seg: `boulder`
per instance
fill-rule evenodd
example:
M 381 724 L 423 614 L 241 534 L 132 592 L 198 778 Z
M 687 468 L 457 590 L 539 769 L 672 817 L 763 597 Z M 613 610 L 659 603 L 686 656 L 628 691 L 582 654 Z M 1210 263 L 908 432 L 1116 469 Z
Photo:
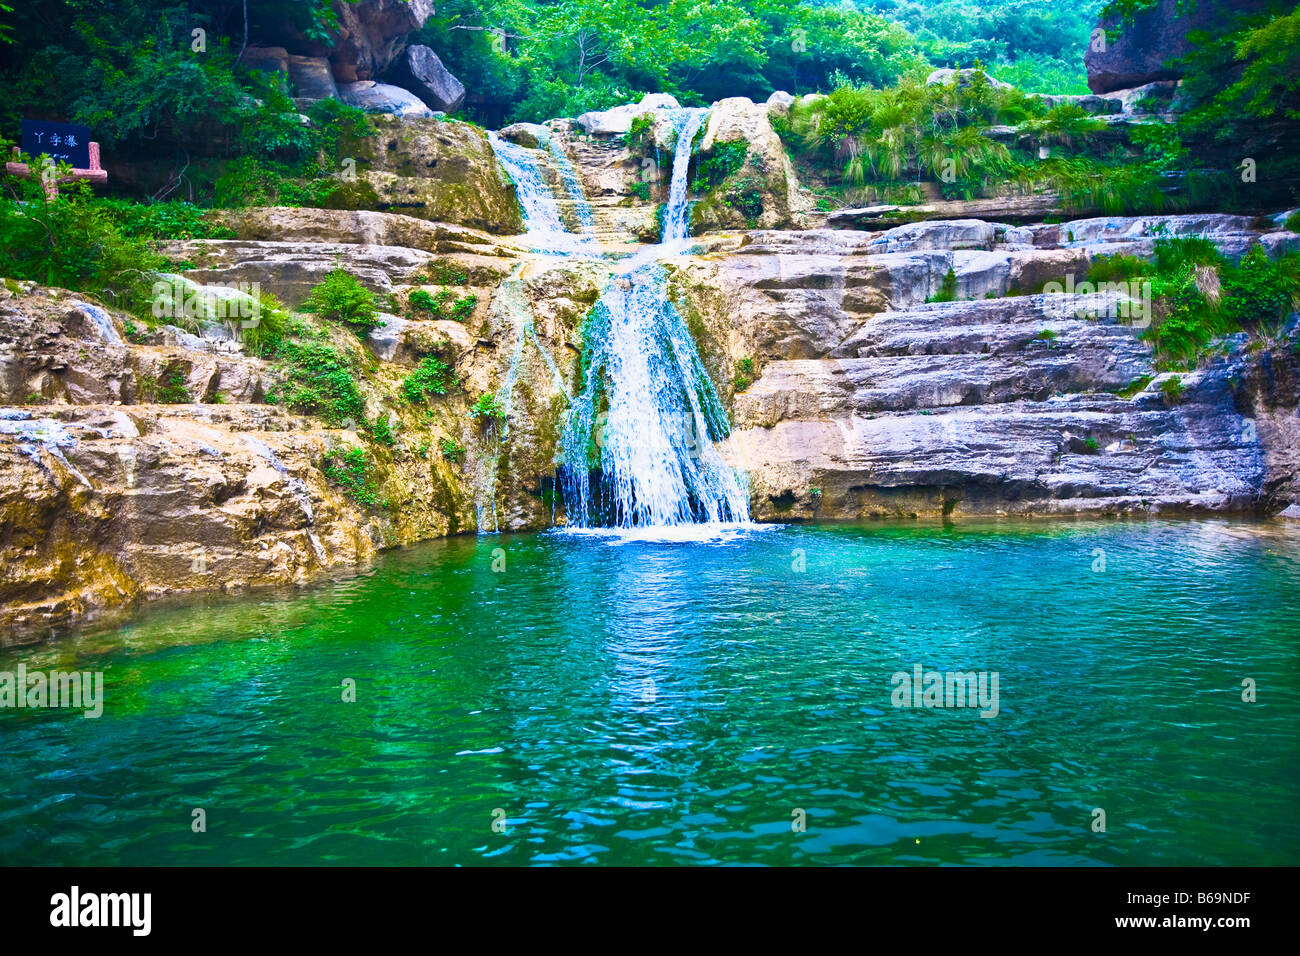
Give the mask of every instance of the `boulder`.
M 784 91 L 774 91 L 766 101 L 766 105 L 770 113 L 788 117 L 791 108 L 795 101 L 795 97 Z
M 540 148 L 550 138 L 551 132 L 546 126 L 532 123 L 517 123 L 499 130 L 498 134 L 502 139 L 530 149 Z
M 974 68 L 953 69 L 949 68 L 936 69 L 927 76 L 926 83 L 930 85 L 956 83 L 959 88 L 965 88 L 972 84 L 977 73 L 982 72 Z M 1011 84 L 1003 83 L 985 72 L 986 80 L 995 88 L 1011 89 Z
M 370 80 L 364 80 L 353 83 L 339 84 L 339 97 L 343 102 L 371 113 L 386 113 L 401 117 L 430 117 L 434 114 L 418 97 L 403 88 Z
M 744 165 L 697 204 L 692 211 L 692 226 L 697 229 L 754 225 L 768 229 L 795 224 L 798 216 L 812 205 L 800 192 L 797 176 L 783 144 L 771 124 L 768 105 L 754 103 L 746 97 L 732 97 L 716 102 L 710 109 L 704 135 L 699 148 L 699 156 L 706 157 L 720 145 L 738 142 L 748 143 Z M 737 203 L 735 191 L 742 187 L 746 197 Z M 754 199 L 761 200 L 762 209 L 756 214 Z
M 638 104 L 628 104 L 603 111 L 590 111 L 579 116 L 574 122 L 590 135 L 602 136 L 623 135 L 629 131 L 633 119 L 643 113 L 666 109 L 681 109 L 680 105 L 674 97 L 668 94 L 647 94 Z
M 432 49 L 422 45 L 414 45 L 407 48 L 390 67 L 389 76 L 394 82 L 416 94 L 431 110 L 449 113 L 457 111 L 464 103 L 466 92 L 464 85 L 447 69 Z
M 437 223 L 461 225 L 505 235 L 516 235 L 523 231 L 520 209 L 513 187 L 506 181 L 484 131 L 471 123 L 378 113 L 370 117 L 375 136 L 343 136 L 339 154 L 355 160 L 355 180 L 345 181 L 325 202 L 330 209 L 396 212 Z
M 1129 89 L 1110 90 L 1106 95 L 1108 99 L 1120 99 L 1122 113 L 1157 113 L 1169 110 L 1172 100 L 1181 84 L 1181 80 L 1160 80 Z
M 289 54 L 284 47 L 275 46 L 269 47 L 251 46 L 245 49 L 238 65 L 240 69 L 251 72 L 256 71 L 272 76 L 276 74 L 281 74 L 279 81 L 282 86 L 290 74 L 290 65 Z
M 1221 28 L 1233 14 L 1257 12 L 1267 6 L 1267 0 L 1199 0 L 1194 4 L 1186 4 L 1181 0 L 1158 0 L 1154 5 L 1135 14 L 1130 24 L 1124 24 L 1120 15 L 1103 18 L 1084 57 L 1089 89 L 1096 94 L 1124 90 L 1158 81 L 1178 80 L 1182 75 L 1181 69 L 1170 62 L 1191 52 L 1195 46 L 1188 37 L 1194 31 Z M 1111 30 L 1119 30 L 1118 38 L 1111 40 L 1107 34 Z
M 317 101 L 330 98 L 339 98 L 339 91 L 333 76 L 328 59 L 321 57 L 295 56 L 288 57 L 288 68 L 295 98 L 310 101 Z
M 331 62 L 351 65 L 358 80 L 373 79 L 390 66 L 405 49 L 408 35 L 422 26 L 435 11 L 435 0 L 334 0 L 334 8 L 338 18 L 337 39 L 330 57 Z

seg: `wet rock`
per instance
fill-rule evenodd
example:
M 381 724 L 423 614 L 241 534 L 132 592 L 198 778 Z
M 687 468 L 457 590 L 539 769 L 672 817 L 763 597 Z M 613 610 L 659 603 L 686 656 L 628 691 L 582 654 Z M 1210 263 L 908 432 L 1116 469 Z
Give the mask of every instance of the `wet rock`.
M 544 145 L 550 137 L 551 133 L 547 127 L 539 124 L 531 123 L 517 123 L 500 129 L 497 134 L 503 139 L 531 149 L 536 149 Z

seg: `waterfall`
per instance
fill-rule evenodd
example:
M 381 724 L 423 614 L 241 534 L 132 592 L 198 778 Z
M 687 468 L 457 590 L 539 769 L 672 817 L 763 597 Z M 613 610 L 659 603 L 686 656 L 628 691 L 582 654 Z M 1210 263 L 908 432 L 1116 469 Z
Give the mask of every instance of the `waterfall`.
M 562 429 L 556 463 L 568 524 L 575 527 L 658 528 L 749 522 L 748 491 L 743 477 L 723 459 L 715 445 L 729 433 L 727 415 L 687 325 L 669 296 L 669 273 L 662 260 L 681 254 L 689 235 L 687 188 L 693 144 L 707 114 L 706 108 L 667 111 L 677 136 L 662 241 L 623 261 L 588 317 L 583 333 L 584 351 L 581 377 Z M 592 216 L 575 170 L 554 140 L 545 140 L 545 151 L 527 149 L 489 134 L 491 145 L 517 191 L 529 240 L 539 252 L 589 258 L 597 253 Z M 539 341 L 517 272 L 502 286 L 501 306 L 511 317 L 517 340 L 498 396 L 508 413 L 526 340 L 532 338 L 558 383 L 559 369 Z M 583 234 L 566 231 L 557 198 L 541 165 L 545 156 L 572 202 Z M 480 529 L 489 510 L 495 515 L 494 476 L 486 500 L 479 503 Z M 509 434 L 508 419 L 500 440 Z
M 590 235 L 577 235 L 566 230 L 561 217 L 559 204 L 542 171 L 538 152 L 501 139 L 496 133 L 490 132 L 487 137 L 497 159 L 513 184 L 522 210 L 526 234 L 537 251 L 562 255 L 591 255 L 599 252 Z M 577 214 L 585 229 L 592 218 L 571 165 L 568 171 L 572 176 L 572 183 L 565 186 L 581 200 L 577 207 Z M 560 178 L 567 179 L 564 169 L 560 167 Z
M 688 235 L 687 178 L 693 143 L 707 110 L 675 110 L 670 117 L 678 134 L 662 245 L 626 262 L 595 306 L 584 329 L 583 377 L 560 439 L 560 485 L 570 526 L 659 527 L 749 521 L 748 492 L 741 475 L 725 462 L 715 446 L 730 431 L 726 414 L 684 319 L 668 296 L 668 270 L 652 256 L 675 255 Z
M 667 296 L 668 273 L 660 263 L 647 263 L 614 280 L 594 309 L 583 333 L 587 344 L 582 392 L 574 399 L 561 438 L 561 488 L 570 525 L 624 527 L 748 521 L 748 494 L 738 473 L 723 460 L 714 444 L 728 434 L 727 417 L 683 318 Z
M 686 199 L 690 158 L 692 154 L 693 142 L 707 114 L 707 108 L 675 111 L 671 117 L 677 133 L 669 197 L 664 217 L 663 245 L 684 240 L 688 237 L 688 205 Z
M 549 135 L 544 141 L 549 155 L 570 198 L 574 205 L 575 215 L 584 233 L 591 234 L 595 232 L 595 223 L 591 208 L 585 197 L 576 171 L 561 147 Z

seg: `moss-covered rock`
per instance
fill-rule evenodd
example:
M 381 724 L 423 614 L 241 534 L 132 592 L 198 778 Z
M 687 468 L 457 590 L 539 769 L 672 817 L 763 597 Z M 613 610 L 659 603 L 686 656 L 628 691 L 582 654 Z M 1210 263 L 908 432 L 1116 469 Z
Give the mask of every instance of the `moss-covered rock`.
M 462 224 L 498 234 L 516 234 L 523 231 L 522 216 L 512 185 L 504 178 L 484 131 L 470 124 L 433 118 L 403 118 L 380 115 L 372 117 L 374 136 L 342 138 L 339 155 L 356 160 L 356 180 L 334 194 L 330 202 L 332 208 L 374 209 L 400 212 L 426 220 Z
M 797 176 L 783 145 L 771 124 L 768 107 L 743 97 L 723 99 L 712 107 L 695 161 L 696 180 L 708 190 L 692 211 L 692 232 L 732 228 L 784 228 L 803 225 L 805 215 L 812 207 L 811 199 L 800 192 Z M 707 175 L 712 168 L 716 175 Z

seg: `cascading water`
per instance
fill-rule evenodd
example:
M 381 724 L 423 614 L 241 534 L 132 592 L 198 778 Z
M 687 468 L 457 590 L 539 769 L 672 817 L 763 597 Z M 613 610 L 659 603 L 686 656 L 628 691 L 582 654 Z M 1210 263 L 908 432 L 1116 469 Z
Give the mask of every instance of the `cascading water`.
M 591 208 L 583 192 L 577 172 L 559 144 L 552 138 L 548 137 L 545 142 L 548 153 L 574 206 L 575 215 L 584 233 L 591 234 L 595 232 L 595 223 Z
M 688 238 L 688 174 L 693 145 L 708 110 L 688 109 L 668 113 L 677 137 L 661 242 L 624 261 L 588 318 L 580 393 L 572 399 L 560 441 L 557 463 L 567 522 L 575 527 L 654 528 L 749 522 L 748 495 L 743 477 L 724 460 L 714 444 L 729 434 L 726 414 L 685 322 L 668 295 L 668 273 L 660 260 L 679 253 Z M 527 149 L 489 134 L 490 143 L 519 196 L 528 237 L 539 252 L 587 257 L 597 254 L 592 217 L 575 170 L 554 141 L 544 143 L 551 167 L 574 203 L 582 235 L 566 231 L 558 201 L 541 166 L 543 151 Z M 517 341 L 498 397 L 508 412 L 524 344 L 531 337 L 546 360 L 551 358 L 537 338 L 517 274 L 503 286 L 502 305 L 512 317 Z M 480 506 L 480 528 L 493 531 L 483 526 L 489 507 L 495 516 L 495 475 Z M 558 367 L 547 361 L 558 382 Z
M 571 526 L 656 527 L 749 522 L 748 493 L 741 475 L 724 461 L 714 444 L 728 435 L 727 416 L 682 316 L 668 297 L 668 271 L 651 255 L 675 254 L 688 235 L 687 178 L 693 143 L 707 110 L 680 110 L 670 115 L 678 135 L 661 247 L 629 260 L 596 304 L 583 333 L 586 344 L 581 392 L 573 400 L 560 441 L 559 468 L 567 520 Z
M 689 166 L 694 141 L 707 113 L 707 109 L 676 110 L 672 115 L 672 121 L 677 134 L 668 204 L 665 210 L 662 241 L 665 245 L 686 239 L 688 235 L 688 205 L 686 200 Z
M 590 236 L 571 233 L 564 226 L 558 202 L 540 166 L 538 152 L 504 140 L 491 131 L 488 135 L 489 142 L 499 162 L 514 185 L 522 211 L 527 236 L 536 251 L 562 255 L 592 255 L 597 251 Z M 577 207 L 577 214 L 585 228 L 592 217 L 584 199 Z M 575 190 L 580 199 L 582 194 L 575 175 L 570 191 Z M 565 178 L 565 171 L 560 167 L 561 178 Z

